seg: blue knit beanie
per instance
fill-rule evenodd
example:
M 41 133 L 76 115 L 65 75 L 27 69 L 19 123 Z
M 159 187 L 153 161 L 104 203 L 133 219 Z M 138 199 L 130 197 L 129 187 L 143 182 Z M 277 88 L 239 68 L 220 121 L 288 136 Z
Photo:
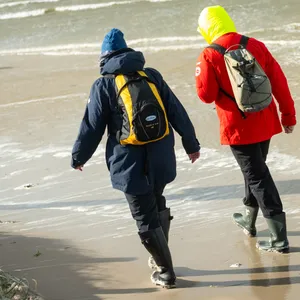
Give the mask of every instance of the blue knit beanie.
M 103 56 L 109 53 L 125 48 L 127 48 L 127 45 L 124 39 L 123 34 L 119 29 L 113 28 L 109 33 L 108 32 L 104 38 L 101 49 L 101 56 Z

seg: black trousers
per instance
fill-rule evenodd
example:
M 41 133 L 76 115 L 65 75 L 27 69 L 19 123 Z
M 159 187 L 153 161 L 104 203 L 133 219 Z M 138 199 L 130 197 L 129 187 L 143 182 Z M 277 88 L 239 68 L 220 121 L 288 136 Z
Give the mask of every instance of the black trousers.
M 230 146 L 233 154 L 240 167 L 244 177 L 245 185 L 245 198 L 243 199 L 244 205 L 254 207 L 260 207 L 265 218 L 269 218 L 275 215 L 281 214 L 283 209 L 281 200 L 278 191 L 267 166 L 266 161 L 270 144 L 270 140 L 268 140 L 263 142 L 246 145 L 234 145 Z
M 140 233 L 148 231 L 159 227 L 160 225 L 158 217 L 158 212 L 162 211 L 166 209 L 166 200 L 163 193 L 165 186 L 161 186 L 159 187 L 155 187 L 154 190 L 147 194 L 141 195 L 133 195 L 125 193 L 126 198 L 128 202 L 131 212 L 132 216 L 136 222 L 138 228 Z

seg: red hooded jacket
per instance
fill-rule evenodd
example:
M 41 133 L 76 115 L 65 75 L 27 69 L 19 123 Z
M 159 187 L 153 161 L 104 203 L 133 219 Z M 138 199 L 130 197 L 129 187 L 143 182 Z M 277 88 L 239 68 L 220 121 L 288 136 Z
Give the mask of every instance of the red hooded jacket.
M 241 113 L 237 108 L 237 104 L 223 93 L 221 89 L 233 97 L 233 92 L 227 72 L 224 60 L 223 55 L 211 48 L 205 48 L 198 58 L 195 77 L 197 93 L 202 102 L 209 103 L 215 102 L 216 108 L 220 123 L 220 136 L 221 144 L 226 145 L 239 145 L 256 143 L 270 139 L 274 135 L 282 131 L 281 123 L 284 126 L 291 126 L 296 124 L 294 102 L 290 93 L 287 81 L 282 69 L 263 43 L 253 38 L 250 38 L 246 48 L 257 60 L 269 78 L 272 86 L 272 92 L 274 97 L 272 103 L 262 111 L 254 113 L 246 113 L 246 119 L 243 119 Z M 222 35 L 213 42 L 227 48 L 240 42 L 242 36 L 238 33 L 233 32 Z M 277 100 L 281 114 L 281 122 L 280 122 L 274 98 Z

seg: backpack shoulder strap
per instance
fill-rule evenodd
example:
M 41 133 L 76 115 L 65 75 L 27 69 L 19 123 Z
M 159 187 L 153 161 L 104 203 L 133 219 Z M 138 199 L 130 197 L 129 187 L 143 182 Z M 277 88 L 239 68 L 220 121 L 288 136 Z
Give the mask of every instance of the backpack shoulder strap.
M 126 82 L 120 87 L 118 92 L 117 95 L 117 99 L 119 98 L 121 93 L 125 87 L 127 87 L 130 83 L 145 80 L 148 82 L 153 83 L 146 75 L 143 75 L 138 72 L 134 74 L 130 74 L 126 75 L 127 79 L 125 80 Z
M 217 51 L 223 55 L 226 53 L 226 48 L 218 44 L 214 43 L 213 43 L 206 48 L 211 48 Z M 242 35 L 240 42 L 240 45 L 244 46 L 246 48 L 249 38 L 249 37 Z
M 225 54 L 227 49 L 224 47 L 215 43 L 214 43 L 210 45 L 206 48 L 210 48 L 214 49 L 223 55 Z M 240 45 L 244 46 L 246 48 L 249 38 L 249 37 L 242 35 L 240 42 Z M 234 97 L 233 97 L 221 88 L 221 92 L 227 96 L 230 99 L 236 103 L 236 101 Z M 241 114 L 243 119 L 247 118 L 246 117 L 246 116 L 243 111 L 242 111 L 238 108 Z
M 244 46 L 246 48 L 249 38 L 249 37 L 242 35 L 240 42 L 240 45 Z
M 221 54 L 224 55 L 226 52 L 226 48 L 218 44 L 214 43 L 213 43 L 207 47 L 205 48 L 210 48 L 215 50 Z

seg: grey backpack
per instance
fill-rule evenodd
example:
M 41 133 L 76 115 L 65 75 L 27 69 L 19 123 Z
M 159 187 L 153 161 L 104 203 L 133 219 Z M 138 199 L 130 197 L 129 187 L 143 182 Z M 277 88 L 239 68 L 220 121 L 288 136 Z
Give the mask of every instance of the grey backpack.
M 224 56 L 225 63 L 234 95 L 233 97 L 223 90 L 222 91 L 228 97 L 236 102 L 238 107 L 245 117 L 244 112 L 251 113 L 260 111 L 269 106 L 272 100 L 272 91 L 269 79 L 255 58 L 246 48 L 247 43 L 249 38 L 243 35 L 239 45 L 233 45 L 227 49 L 217 44 L 212 44 L 207 48 L 213 48 Z M 236 46 L 239 48 L 233 50 Z

